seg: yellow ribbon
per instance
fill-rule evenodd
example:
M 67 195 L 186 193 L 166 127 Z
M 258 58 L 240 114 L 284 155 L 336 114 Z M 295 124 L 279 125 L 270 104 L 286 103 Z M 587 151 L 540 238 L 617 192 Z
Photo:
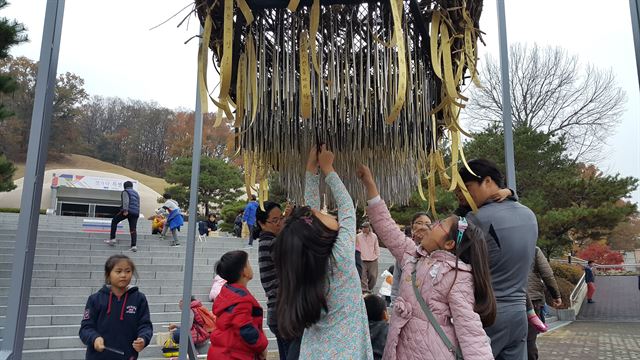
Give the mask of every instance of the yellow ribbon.
M 233 43 L 233 0 L 224 0 L 223 42 L 223 54 L 221 63 L 220 84 L 220 92 L 218 97 L 218 101 L 213 102 L 226 113 L 227 119 L 231 120 L 235 119 L 229 107 L 229 90 L 231 81 L 232 71 Z
M 300 116 L 304 119 L 309 119 L 311 116 L 311 103 L 310 80 L 310 73 L 308 55 L 309 40 L 306 31 L 302 31 L 300 34 L 299 56 L 300 60 L 299 64 L 300 68 L 300 85 L 301 93 L 299 98 Z
M 398 117 L 404 105 L 405 101 L 407 86 L 407 70 L 405 46 L 405 40 L 402 28 L 401 20 L 404 9 L 402 4 L 402 0 L 390 0 L 392 15 L 394 23 L 394 33 L 396 37 L 397 43 L 398 69 L 396 69 L 398 73 L 398 85 L 396 99 L 391 111 L 386 121 L 389 124 L 393 123 Z

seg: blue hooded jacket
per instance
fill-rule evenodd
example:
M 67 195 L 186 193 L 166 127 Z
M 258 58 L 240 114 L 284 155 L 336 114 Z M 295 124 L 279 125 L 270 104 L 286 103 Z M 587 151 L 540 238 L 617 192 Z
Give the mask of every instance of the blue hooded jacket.
M 153 334 L 153 328 L 150 318 L 149 306 L 144 294 L 138 291 L 138 287 L 131 287 L 119 298 L 112 293 L 110 286 L 106 285 L 88 298 L 81 325 L 79 335 L 83 343 L 87 346 L 86 359 L 90 360 L 137 359 L 138 353 L 133 349 L 132 342 L 139 337 L 145 339 L 145 346 L 149 345 Z M 97 337 L 103 337 L 105 346 L 124 352 L 124 356 L 109 351 L 97 352 L 92 345 Z
M 254 226 L 256 222 L 256 215 L 257 209 L 259 205 L 256 201 L 250 201 L 246 206 L 244 210 L 244 214 L 243 219 L 249 226 Z
M 180 230 L 180 227 L 182 227 L 184 223 L 184 220 L 181 213 L 180 209 L 179 208 L 171 211 L 167 219 L 167 222 L 170 230 L 176 229 Z

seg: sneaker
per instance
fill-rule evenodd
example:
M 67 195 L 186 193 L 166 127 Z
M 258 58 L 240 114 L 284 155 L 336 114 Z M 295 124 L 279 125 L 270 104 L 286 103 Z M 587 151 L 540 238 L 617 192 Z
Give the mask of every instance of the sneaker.
M 137 248 L 136 246 L 132 246 L 129 250 L 133 252 L 137 252 Z
M 169 246 L 174 247 L 179 247 L 182 245 L 179 243 L 173 243 Z
M 104 241 L 107 245 L 114 246 L 116 245 L 116 240 L 114 239 L 110 239 L 108 240 L 104 240 Z
M 537 315 L 533 314 L 532 315 L 528 315 L 528 320 L 529 324 L 535 327 L 539 332 L 543 333 L 547 331 L 548 330 L 548 326 L 544 323 L 541 320 Z
M 587 303 L 595 303 L 592 299 L 588 299 Z

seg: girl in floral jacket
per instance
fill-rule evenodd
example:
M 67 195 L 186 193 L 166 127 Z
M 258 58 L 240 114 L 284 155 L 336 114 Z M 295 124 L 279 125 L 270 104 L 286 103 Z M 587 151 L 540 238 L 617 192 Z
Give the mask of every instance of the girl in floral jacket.
M 367 213 L 376 233 L 402 267 L 402 278 L 393 281 L 400 281 L 399 295 L 395 301 L 383 359 L 432 359 L 436 360 L 455 359 L 456 355 L 445 344 L 425 314 L 415 293 L 412 277 L 415 271 L 415 286 L 433 314 L 440 327 L 455 349 L 460 349 L 465 360 L 493 360 L 490 341 L 482 327 L 493 323 L 496 312 L 496 305 L 490 280 L 487 251 L 482 231 L 471 224 L 467 224 L 465 219 L 452 216 L 430 225 L 428 229 L 420 229 L 413 234 L 414 239 L 408 238 L 396 225 L 379 193 L 370 170 L 362 164 L 358 169 L 358 176 L 366 187 L 368 200 Z

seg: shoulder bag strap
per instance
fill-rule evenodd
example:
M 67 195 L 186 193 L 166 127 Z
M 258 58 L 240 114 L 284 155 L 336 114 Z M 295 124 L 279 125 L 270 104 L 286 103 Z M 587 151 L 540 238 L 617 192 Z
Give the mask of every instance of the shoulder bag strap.
M 456 348 L 445 333 L 435 318 L 429 307 L 424 299 L 421 295 L 419 290 L 416 284 L 416 270 L 414 269 L 411 276 L 412 278 L 412 285 L 416 298 L 420 305 L 423 311 L 434 328 L 444 343 L 449 350 L 456 355 L 456 359 L 463 359 L 461 351 L 459 347 Z

